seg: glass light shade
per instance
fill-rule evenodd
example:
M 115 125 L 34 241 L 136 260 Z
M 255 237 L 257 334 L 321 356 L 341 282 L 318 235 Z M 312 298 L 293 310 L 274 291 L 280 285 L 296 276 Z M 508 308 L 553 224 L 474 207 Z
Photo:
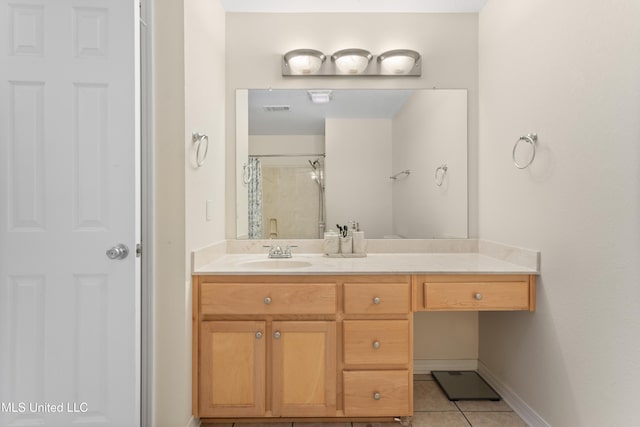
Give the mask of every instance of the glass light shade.
M 309 49 L 299 49 L 288 52 L 284 55 L 284 59 L 292 74 L 306 75 L 317 73 L 321 67 L 325 59 L 325 55 L 320 51 Z
M 379 56 L 380 68 L 382 74 L 391 75 L 397 75 L 408 74 L 412 70 L 420 56 L 420 54 L 411 50 L 394 50 L 383 53 Z
M 333 60 L 339 73 L 344 74 L 360 74 L 364 72 L 372 58 L 371 52 L 361 49 L 346 49 L 337 52 L 332 55 Z

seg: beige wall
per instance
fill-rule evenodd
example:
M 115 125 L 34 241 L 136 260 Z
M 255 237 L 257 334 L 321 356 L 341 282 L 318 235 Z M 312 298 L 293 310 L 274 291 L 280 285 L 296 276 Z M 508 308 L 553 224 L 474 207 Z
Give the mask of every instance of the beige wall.
M 636 0 L 612 2 L 573 0 L 560 1 L 546 0 L 490 0 L 480 14 L 480 109 L 479 198 L 480 238 L 541 250 L 542 264 L 536 313 L 485 313 L 480 315 L 480 361 L 502 382 L 525 402 L 552 426 L 636 426 L 640 378 L 640 261 L 640 48 L 640 3 Z M 527 170 L 517 170 L 511 161 L 511 151 L 516 138 L 529 132 L 537 132 L 539 140 L 535 161 Z
M 224 238 L 224 162 L 225 156 L 224 131 L 224 12 L 218 2 L 206 0 L 184 2 L 159 2 L 154 4 L 155 84 L 155 211 L 154 308 L 155 312 L 154 329 L 154 373 L 153 401 L 155 425 L 159 427 L 184 427 L 191 421 L 191 291 L 189 254 L 191 250 Z M 197 170 L 193 165 L 195 155 L 191 138 L 191 131 L 198 131 L 209 135 L 209 153 L 205 165 Z M 205 219 L 206 200 L 212 200 L 211 222 Z
M 186 344 L 184 301 L 184 278 L 187 270 L 184 258 L 185 250 L 185 208 L 184 115 L 184 68 L 183 64 L 184 46 L 183 20 L 184 12 L 182 1 L 157 3 L 154 8 L 154 45 L 163 47 L 155 50 L 154 66 L 155 130 L 155 205 L 154 209 L 155 223 L 154 237 L 155 241 L 154 266 L 154 342 L 153 417 L 157 426 L 170 426 L 164 422 L 169 404 L 175 408 L 167 421 L 181 427 L 187 424 L 189 416 L 186 398 L 186 376 L 184 370 L 184 348 Z M 177 371 L 173 366 L 181 366 Z
M 477 167 L 478 93 L 478 14 L 345 14 L 272 14 L 228 13 L 226 24 L 226 92 L 227 166 L 226 237 L 232 239 L 236 237 L 235 210 L 235 90 L 241 88 L 455 88 L 468 89 L 469 177 L 469 215 L 470 237 L 475 237 L 477 232 Z M 404 47 L 420 51 L 423 56 L 423 72 L 420 78 L 317 78 L 281 77 L 281 55 L 291 49 L 310 46 L 329 54 L 346 47 L 362 47 L 376 53 L 395 48 Z M 415 335 L 416 347 L 415 358 L 428 360 L 443 359 L 477 359 L 477 314 L 454 313 L 443 322 L 444 317 L 434 314 L 432 322 L 427 315 L 416 321 Z M 459 349 L 460 336 L 465 339 L 465 344 Z M 461 331 L 461 335 L 452 334 L 451 331 Z M 442 349 L 453 349 L 449 354 Z

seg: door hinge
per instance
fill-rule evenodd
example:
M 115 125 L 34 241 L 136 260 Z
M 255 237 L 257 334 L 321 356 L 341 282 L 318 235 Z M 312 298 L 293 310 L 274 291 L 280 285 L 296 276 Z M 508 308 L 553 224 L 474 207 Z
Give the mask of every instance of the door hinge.
M 142 248 L 140 243 L 137 243 L 135 253 L 136 253 L 136 257 L 141 257 L 142 252 Z

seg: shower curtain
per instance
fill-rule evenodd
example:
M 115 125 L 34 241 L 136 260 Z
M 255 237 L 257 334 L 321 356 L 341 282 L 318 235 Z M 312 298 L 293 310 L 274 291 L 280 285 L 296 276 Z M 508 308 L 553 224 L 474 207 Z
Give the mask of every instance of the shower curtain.
M 249 239 L 262 239 L 262 175 L 260 159 L 251 156 L 249 159 L 248 165 L 252 178 L 248 184 L 248 233 Z

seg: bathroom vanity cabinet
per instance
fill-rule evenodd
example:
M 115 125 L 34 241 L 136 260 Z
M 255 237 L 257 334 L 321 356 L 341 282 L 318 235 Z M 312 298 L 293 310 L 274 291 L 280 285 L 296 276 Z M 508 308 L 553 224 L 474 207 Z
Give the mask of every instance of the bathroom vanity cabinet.
M 193 413 L 198 418 L 218 421 L 243 419 L 336 420 L 389 420 L 395 417 L 410 417 L 413 411 L 413 312 L 427 310 L 531 310 L 535 308 L 535 276 L 526 274 L 502 275 L 357 274 L 351 275 L 193 275 Z

